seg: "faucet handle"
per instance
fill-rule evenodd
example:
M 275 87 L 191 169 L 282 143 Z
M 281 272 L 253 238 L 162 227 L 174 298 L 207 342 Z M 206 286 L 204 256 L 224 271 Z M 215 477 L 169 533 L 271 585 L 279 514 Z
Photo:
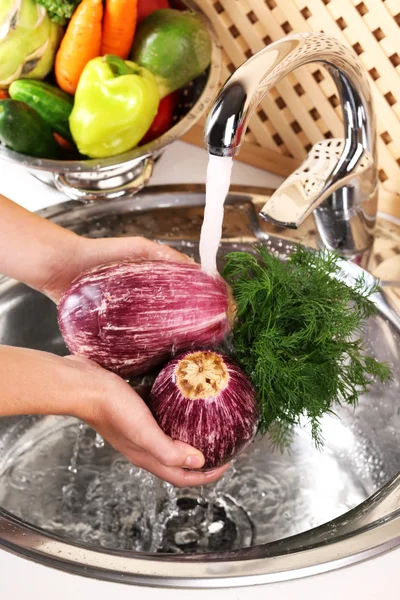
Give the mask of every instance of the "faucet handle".
M 357 188 L 357 195 L 362 188 L 362 196 L 372 194 L 373 186 L 374 161 L 372 155 L 359 143 L 356 148 L 346 148 L 346 140 L 337 138 L 320 141 L 313 146 L 303 164 L 287 178 L 275 192 L 260 212 L 262 217 L 278 225 L 293 228 L 299 227 L 304 221 L 320 204 L 337 190 L 347 185 Z M 353 199 L 348 198 L 348 209 L 354 203 Z M 359 197 L 357 203 L 361 201 Z

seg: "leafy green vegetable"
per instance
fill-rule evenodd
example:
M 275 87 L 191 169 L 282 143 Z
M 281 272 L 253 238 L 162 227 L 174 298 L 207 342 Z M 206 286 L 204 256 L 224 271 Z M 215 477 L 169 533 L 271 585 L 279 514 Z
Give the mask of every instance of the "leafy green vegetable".
M 343 279 L 336 254 L 325 252 L 316 252 L 299 246 L 285 263 L 271 255 L 264 246 L 257 249 L 258 256 L 245 252 L 233 252 L 228 255 L 223 275 L 232 288 L 237 310 L 233 333 L 233 339 L 237 359 L 252 381 L 259 396 L 261 434 L 268 430 L 273 441 L 283 448 L 291 442 L 294 427 L 302 417 L 307 417 L 311 423 L 313 439 L 317 446 L 323 445 L 320 420 L 325 413 L 332 412 L 334 405 L 344 403 L 355 406 L 360 393 L 366 392 L 373 381 L 391 379 L 390 367 L 366 355 L 363 346 L 362 329 L 367 319 L 376 313 L 376 306 L 369 298 L 378 288 L 368 289 L 363 278 L 359 278 L 353 287 L 348 286 Z
M 64 26 L 71 17 L 81 0 L 36 0 L 38 4 L 42 5 L 47 11 L 51 20 Z

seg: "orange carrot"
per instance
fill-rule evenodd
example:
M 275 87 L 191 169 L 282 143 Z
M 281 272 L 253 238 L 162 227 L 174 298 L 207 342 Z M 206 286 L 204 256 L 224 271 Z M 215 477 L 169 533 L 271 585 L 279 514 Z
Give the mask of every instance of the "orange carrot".
M 116 55 L 124 59 L 128 58 L 133 42 L 136 27 L 137 15 L 137 8 L 138 0 L 106 0 L 103 29 L 103 36 L 101 50 L 101 55 L 108 54 Z
M 2 89 L 0 89 L 0 99 L 8 99 L 10 97 L 7 91 Z
M 61 89 L 70 94 L 74 94 L 82 72 L 87 63 L 92 59 L 100 56 L 102 32 L 102 25 L 103 9 L 102 0 L 83 0 L 78 6 L 70 21 L 56 56 L 55 65 L 55 74 L 58 85 Z

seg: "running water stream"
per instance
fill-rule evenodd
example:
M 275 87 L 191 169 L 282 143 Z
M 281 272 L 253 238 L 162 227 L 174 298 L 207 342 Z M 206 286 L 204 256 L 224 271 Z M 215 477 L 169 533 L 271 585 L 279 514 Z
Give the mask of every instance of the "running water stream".
M 204 216 L 200 239 L 200 260 L 203 270 L 210 273 L 217 273 L 217 267 L 216 260 L 218 250 L 222 235 L 222 230 L 224 211 L 224 203 L 229 190 L 233 163 L 233 159 L 228 157 L 219 157 L 210 154 L 207 171 L 206 186 L 206 198 Z

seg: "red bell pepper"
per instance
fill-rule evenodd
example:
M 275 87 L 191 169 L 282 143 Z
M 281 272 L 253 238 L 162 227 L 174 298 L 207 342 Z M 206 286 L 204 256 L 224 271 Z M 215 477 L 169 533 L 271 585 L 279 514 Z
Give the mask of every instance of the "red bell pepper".
M 173 115 L 179 96 L 179 92 L 174 92 L 164 97 L 160 102 L 157 114 L 145 136 L 141 139 L 140 145 L 145 144 L 159 137 L 169 129 L 172 125 Z

